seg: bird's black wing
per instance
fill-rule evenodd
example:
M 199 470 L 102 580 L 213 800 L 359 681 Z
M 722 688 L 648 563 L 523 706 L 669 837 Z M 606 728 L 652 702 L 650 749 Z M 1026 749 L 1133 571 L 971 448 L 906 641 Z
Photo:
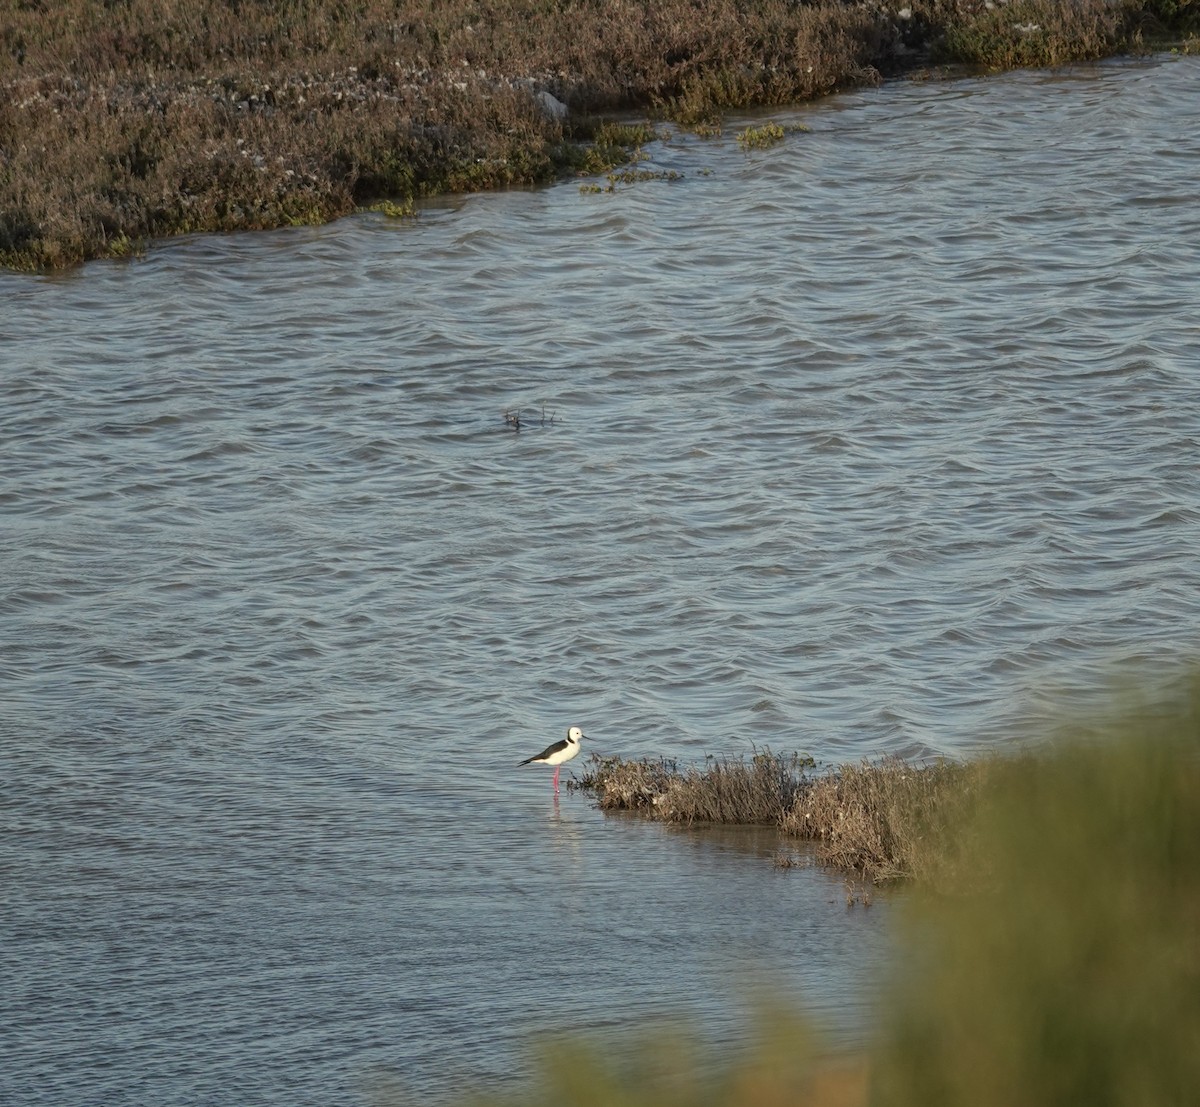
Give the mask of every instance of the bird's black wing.
M 540 753 L 519 763 L 521 765 L 543 760 L 553 754 L 566 749 L 571 744 L 566 740 L 561 740 L 552 744 Z

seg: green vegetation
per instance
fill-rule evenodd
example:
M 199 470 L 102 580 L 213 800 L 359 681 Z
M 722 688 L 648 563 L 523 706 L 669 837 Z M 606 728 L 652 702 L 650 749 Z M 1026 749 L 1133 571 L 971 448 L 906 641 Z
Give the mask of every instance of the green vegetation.
M 411 200 L 379 200 L 367 206 L 367 210 L 395 219 L 409 218 L 415 215 L 415 208 Z
M 540 1085 L 516 1098 L 477 1098 L 463 1102 L 471 1107 L 796 1107 L 855 1107 L 865 1102 L 867 1071 L 860 1059 L 837 1060 L 817 1059 L 818 1040 L 800 1018 L 779 1006 L 762 1010 L 756 1042 L 743 1058 L 722 1068 L 714 1064 L 710 1049 L 684 1028 L 661 1029 L 643 1034 L 625 1051 L 622 1063 L 614 1063 L 607 1051 L 582 1038 L 564 1041 L 561 1032 L 553 1037 L 553 1047 L 540 1056 Z M 396 1107 L 411 1100 L 399 1096 L 374 1099 L 378 1107 Z
M 626 129 L 601 122 L 616 112 L 645 112 L 715 132 L 724 111 L 807 99 L 935 62 L 987 66 L 1046 65 L 1138 48 L 1147 35 L 1181 35 L 1200 24 L 1199 0 L 1019 0 L 989 7 L 974 0 L 886 0 L 879 4 L 766 0 L 637 0 L 603 4 L 588 0 L 452 0 L 436 4 L 399 0 L 197 1 L 182 6 L 146 0 L 23 0 L 0 12 L 0 264 L 20 269 L 59 268 L 93 257 L 122 256 L 158 236 L 315 223 L 385 200 L 403 206 L 429 194 L 542 183 L 570 173 L 603 174 L 623 164 L 655 131 L 644 123 Z
M 606 185 L 601 185 L 594 182 L 585 183 L 580 186 L 580 191 L 586 193 L 616 192 L 621 187 L 654 180 L 667 181 L 675 181 L 683 178 L 683 174 L 673 170 L 626 169 L 606 174 Z
M 737 141 L 744 149 L 765 148 L 773 145 L 783 140 L 785 133 L 784 129 L 781 125 L 774 123 L 769 123 L 761 126 L 748 128 L 737 135 Z
M 1200 1087 L 1200 683 L 1199 676 L 1166 702 L 1127 705 L 1111 722 L 1076 727 L 1058 741 L 1021 757 L 988 759 L 984 771 L 937 769 L 918 786 L 936 808 L 927 825 L 954 841 L 955 865 L 940 868 L 941 885 L 915 884 L 907 897 L 892 982 L 881 984 L 881 1033 L 861 1057 L 829 1059 L 811 1029 L 771 1008 L 764 1011 L 755 1046 L 714 1074 L 711 1059 L 693 1037 L 642 1033 L 630 1064 L 617 1065 L 583 1043 L 543 1063 L 540 1085 L 518 1102 L 559 1107 L 658 1104 L 694 1107 L 853 1107 L 1010 1107 L 1014 1104 L 1185 1107 Z M 641 762 L 623 777 L 635 806 L 667 794 L 679 773 L 669 765 Z M 756 794 L 785 800 L 790 782 L 779 783 L 777 771 L 812 768 L 759 754 L 748 765 L 738 790 L 757 780 Z M 842 810 L 872 772 L 864 766 L 849 773 L 838 785 Z M 871 788 L 893 799 L 903 767 L 890 762 Z

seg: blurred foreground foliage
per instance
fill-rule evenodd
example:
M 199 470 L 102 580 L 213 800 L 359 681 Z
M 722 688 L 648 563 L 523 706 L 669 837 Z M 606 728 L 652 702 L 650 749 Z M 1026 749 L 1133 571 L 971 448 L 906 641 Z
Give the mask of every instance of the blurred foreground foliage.
M 1196 1103 L 1200 1097 L 1200 679 L 1194 679 L 1176 702 L 1129 707 L 1117 721 L 1082 733 L 1036 756 L 999 764 L 972 826 L 970 857 L 952 894 L 915 897 L 906 944 L 912 958 L 886 1008 L 887 1034 L 875 1063 L 875 1103 L 900 1105 L 1019 1104 L 1158 1105 Z

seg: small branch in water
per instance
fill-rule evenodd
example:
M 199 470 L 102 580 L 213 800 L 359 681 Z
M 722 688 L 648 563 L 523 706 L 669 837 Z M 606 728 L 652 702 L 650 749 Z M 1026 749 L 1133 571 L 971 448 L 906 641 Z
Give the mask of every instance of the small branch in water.
M 518 433 L 526 425 L 531 425 L 532 420 L 522 421 L 520 409 L 504 409 L 504 415 L 505 425 Z M 550 425 L 554 425 L 558 420 L 555 412 L 548 412 L 543 402 L 540 411 L 540 415 L 537 419 L 537 425 L 544 427 Z

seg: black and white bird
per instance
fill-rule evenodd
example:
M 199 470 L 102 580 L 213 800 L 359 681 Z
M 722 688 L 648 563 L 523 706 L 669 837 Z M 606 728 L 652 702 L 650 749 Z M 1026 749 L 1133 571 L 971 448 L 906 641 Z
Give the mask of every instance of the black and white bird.
M 536 763 L 555 766 L 553 781 L 554 791 L 558 792 L 559 771 L 562 764 L 578 755 L 581 748 L 581 740 L 586 737 L 578 726 L 573 726 L 568 729 L 566 738 L 552 744 L 540 753 L 519 763 L 521 765 Z

